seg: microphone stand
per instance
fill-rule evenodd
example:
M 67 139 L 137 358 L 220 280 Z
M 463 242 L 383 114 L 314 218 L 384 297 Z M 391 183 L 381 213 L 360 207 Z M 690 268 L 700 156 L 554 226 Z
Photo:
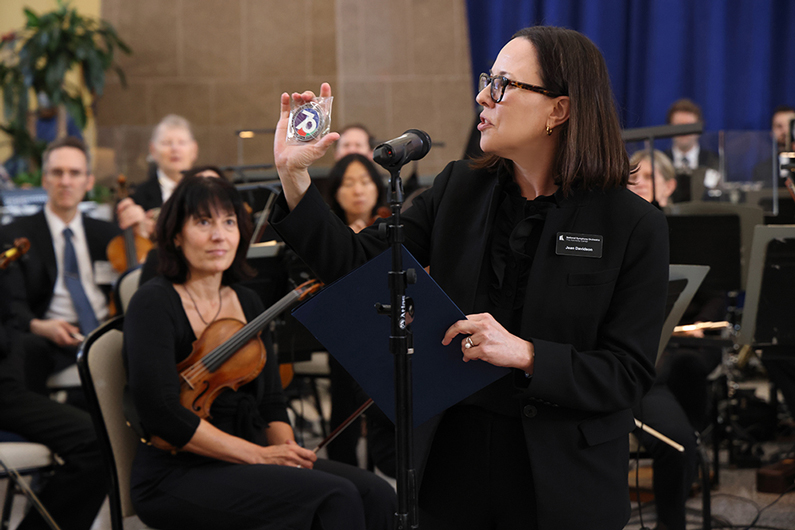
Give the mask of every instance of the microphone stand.
M 415 269 L 403 270 L 401 246 L 405 239 L 400 217 L 404 196 L 399 166 L 385 168 L 390 172 L 389 190 L 392 216 L 388 225 L 380 225 L 381 233 L 387 232 L 392 251 L 392 269 L 389 274 L 389 284 L 391 295 L 389 305 L 376 304 L 376 310 L 381 314 L 389 314 L 391 318 L 390 351 L 394 357 L 395 374 L 396 444 L 396 474 L 398 507 L 395 516 L 395 530 L 418 529 L 418 496 L 416 471 L 413 466 L 413 407 L 411 357 L 413 353 L 413 342 L 410 324 L 413 313 L 412 301 L 405 295 L 406 285 L 416 283 L 416 273 Z

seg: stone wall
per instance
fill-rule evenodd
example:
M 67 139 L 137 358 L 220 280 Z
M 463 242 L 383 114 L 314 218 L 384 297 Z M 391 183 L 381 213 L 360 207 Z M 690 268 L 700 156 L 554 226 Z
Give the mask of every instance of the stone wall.
M 421 128 L 446 147 L 435 148 L 420 165 L 422 175 L 436 174 L 450 159 L 460 158 L 475 116 L 464 0 L 166 0 L 102 0 L 102 17 L 111 22 L 135 52 L 119 60 L 127 76 L 128 87 L 124 89 L 113 75 L 96 109 L 98 145 L 116 151 L 116 168 L 135 182 L 144 178 L 148 140 L 153 126 L 168 112 L 183 115 L 193 123 L 200 148 L 199 163 L 236 164 L 272 163 L 272 134 L 265 134 L 240 142 L 234 132 L 239 129 L 276 127 L 280 94 L 285 91 L 317 90 L 321 82 L 330 81 L 334 90 L 333 129 L 353 121 L 365 123 L 379 139 L 389 139 L 410 128 Z M 329 155 L 318 165 L 331 165 Z

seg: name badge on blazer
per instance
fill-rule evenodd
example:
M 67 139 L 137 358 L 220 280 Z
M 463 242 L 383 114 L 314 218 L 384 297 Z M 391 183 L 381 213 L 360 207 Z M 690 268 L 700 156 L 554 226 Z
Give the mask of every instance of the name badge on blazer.
M 97 285 L 111 285 L 118 279 L 119 273 L 114 269 L 109 261 L 96 261 L 94 264 L 94 280 Z
M 556 254 L 560 255 L 580 257 L 598 258 L 602 258 L 603 236 L 599 235 L 582 234 L 563 232 L 557 233 L 556 250 Z

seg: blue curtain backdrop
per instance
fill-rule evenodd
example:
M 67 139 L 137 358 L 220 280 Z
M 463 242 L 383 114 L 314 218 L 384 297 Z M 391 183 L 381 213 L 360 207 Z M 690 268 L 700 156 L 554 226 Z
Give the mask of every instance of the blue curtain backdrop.
M 795 1 L 789 0 L 467 0 L 473 74 L 487 71 L 501 48 L 516 30 L 526 26 L 541 24 L 567 27 L 581 32 L 595 42 L 605 56 L 623 125 L 629 128 L 664 124 L 668 106 L 678 98 L 687 97 L 699 104 L 704 112 L 705 130 L 734 129 L 769 130 L 772 109 L 781 104 L 795 105 Z

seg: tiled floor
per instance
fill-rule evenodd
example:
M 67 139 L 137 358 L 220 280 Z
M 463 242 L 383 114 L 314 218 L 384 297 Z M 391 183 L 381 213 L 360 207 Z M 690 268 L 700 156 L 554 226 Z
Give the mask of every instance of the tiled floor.
M 725 462 L 727 455 L 721 452 L 723 460 L 720 471 L 720 485 L 711 492 L 712 528 L 747 528 L 758 516 L 754 528 L 795 530 L 795 491 L 781 495 L 760 493 L 756 491 L 756 469 L 734 469 Z M 307 420 L 301 433 L 305 447 L 313 447 L 320 439 L 319 417 L 312 401 L 307 399 L 292 401 L 292 409 Z M 639 530 L 641 514 L 645 527 L 655 528 L 654 505 L 644 504 L 639 514 L 637 505 L 633 504 L 633 514 L 625 530 Z M 702 529 L 701 496 L 695 496 L 688 501 L 688 529 Z M 795 442 L 790 440 L 763 444 L 765 458 L 775 453 L 790 450 Z M 91 530 L 110 530 L 107 502 Z M 329 407 L 327 382 L 321 378 L 318 382 L 324 414 L 328 417 Z M 13 514 L 11 528 L 15 528 L 21 517 L 24 502 L 18 497 Z M 126 530 L 135 530 L 141 527 L 133 523 Z M 0 481 L 0 495 L 4 494 L 5 484 Z

